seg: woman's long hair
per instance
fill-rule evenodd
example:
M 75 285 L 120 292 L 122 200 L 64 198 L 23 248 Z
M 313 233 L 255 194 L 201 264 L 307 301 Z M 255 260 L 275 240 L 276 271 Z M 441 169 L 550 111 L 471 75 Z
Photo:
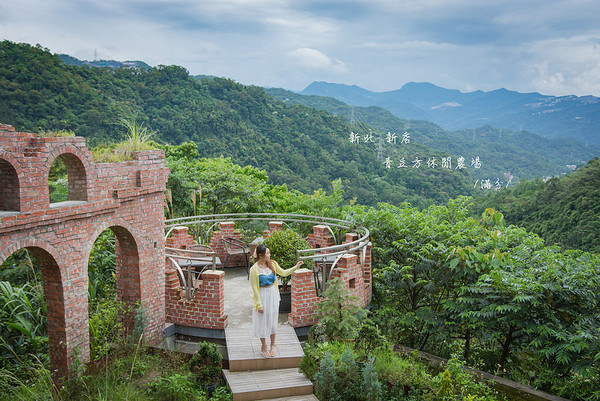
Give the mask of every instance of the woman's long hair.
M 267 248 L 264 244 L 259 244 L 256 249 L 257 261 L 257 263 L 261 256 L 265 256 Z M 269 259 L 269 260 L 265 262 L 268 268 L 275 274 L 275 271 L 272 263 L 272 259 Z

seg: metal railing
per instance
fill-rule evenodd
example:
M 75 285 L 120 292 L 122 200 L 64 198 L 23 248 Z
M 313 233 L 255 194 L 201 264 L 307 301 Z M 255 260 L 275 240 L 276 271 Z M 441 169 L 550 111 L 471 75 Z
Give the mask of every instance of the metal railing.
M 205 243 L 209 243 L 209 236 L 217 225 L 222 222 L 228 222 L 247 221 L 251 223 L 257 221 L 267 222 L 280 221 L 291 229 L 290 224 L 298 224 L 298 229 L 305 224 L 321 224 L 327 227 L 334 240 L 334 246 L 296 250 L 297 261 L 306 261 L 310 260 L 314 261 L 313 273 L 317 294 L 321 295 L 326 288 L 332 273 L 342 256 L 348 253 L 360 252 L 359 262 L 363 271 L 370 234 L 368 229 L 344 220 L 317 216 L 293 214 L 263 213 L 231 213 L 229 214 L 220 214 L 195 216 L 172 219 L 166 221 L 166 228 L 165 241 L 176 226 L 190 226 L 203 227 L 207 224 L 208 228 L 203 228 L 205 238 L 202 238 L 202 233 L 198 233 L 198 238 Z M 188 277 L 187 281 L 179 265 L 175 263 L 181 281 L 186 289 L 186 294 L 193 292 L 187 289 L 192 282 L 191 263 L 188 263 Z M 341 234 L 344 230 L 357 233 L 359 237 L 357 240 L 341 244 Z M 169 247 L 165 255 L 174 263 L 178 255 L 169 254 Z M 338 229 L 338 236 L 334 232 L 333 228 Z
M 178 275 L 179 279 L 182 284 L 186 294 L 186 298 L 188 301 L 193 298 L 195 286 L 193 285 L 194 281 L 199 279 L 204 271 L 211 267 L 213 271 L 216 270 L 216 253 L 213 251 L 203 250 L 185 249 L 185 250 L 167 247 L 165 247 L 165 255 L 172 263 Z M 199 262 L 203 265 L 199 271 L 193 266 L 195 262 Z M 185 263 L 185 273 L 182 268 L 181 263 L 182 259 Z

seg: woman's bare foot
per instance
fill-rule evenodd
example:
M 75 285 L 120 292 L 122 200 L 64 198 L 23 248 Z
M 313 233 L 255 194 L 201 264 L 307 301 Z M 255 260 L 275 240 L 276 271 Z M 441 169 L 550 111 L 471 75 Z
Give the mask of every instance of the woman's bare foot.
M 270 352 L 271 357 L 273 357 L 277 355 L 277 349 L 276 345 L 271 345 Z
M 270 358 L 272 356 L 268 349 L 265 347 L 261 347 L 261 352 L 264 358 Z

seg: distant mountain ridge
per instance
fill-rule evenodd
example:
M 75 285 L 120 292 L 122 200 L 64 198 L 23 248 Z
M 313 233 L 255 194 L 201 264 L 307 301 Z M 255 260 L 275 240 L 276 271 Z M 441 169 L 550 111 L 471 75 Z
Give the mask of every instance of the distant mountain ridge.
M 493 177 L 507 182 L 505 175 L 514 177 L 513 183 L 525 178 L 556 176 L 569 172 L 577 165 L 585 164 L 589 160 L 600 155 L 600 149 L 592 146 L 585 146 L 571 138 L 548 138 L 525 131 L 518 132 L 484 125 L 477 128 L 452 131 L 444 130 L 439 126 L 426 120 L 416 120 L 400 119 L 384 108 L 377 106 L 350 106 L 342 101 L 329 96 L 304 95 L 278 88 L 270 88 L 265 91 L 270 95 L 289 104 L 301 104 L 323 110 L 331 114 L 342 117 L 353 123 L 353 129 L 358 132 L 373 129 L 380 133 L 392 132 L 401 133 L 407 130 L 410 134 L 411 145 L 419 144 L 452 156 L 477 155 L 485 162 L 474 177 L 478 179 Z M 405 145 L 398 149 L 406 156 L 415 153 Z
M 549 96 L 536 93 L 522 93 L 501 89 L 488 92 L 478 91 L 466 93 L 453 89 L 446 89 L 430 83 L 407 82 L 401 89 L 384 92 L 374 92 L 355 86 L 322 82 L 313 82 L 299 94 L 333 97 L 353 106 L 378 106 L 386 109 L 399 118 L 429 120 L 448 130 L 475 128 L 485 125 L 517 131 L 525 130 L 550 138 L 570 138 L 587 145 L 600 145 L 600 98 L 592 96 Z

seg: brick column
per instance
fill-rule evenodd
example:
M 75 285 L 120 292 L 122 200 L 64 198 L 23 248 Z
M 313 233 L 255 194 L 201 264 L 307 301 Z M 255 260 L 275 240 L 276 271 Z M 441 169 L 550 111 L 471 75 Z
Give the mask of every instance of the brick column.
M 330 278 L 339 277 L 343 280 L 344 284 L 350 291 L 354 295 L 359 297 L 361 306 L 366 306 L 370 300 L 370 291 L 366 291 L 363 273 L 360 265 L 358 262 L 358 257 L 353 254 L 345 254 L 340 259 L 334 270 L 333 270 Z
M 178 226 L 173 228 L 171 232 L 171 236 L 166 239 L 165 246 L 167 247 L 179 249 L 185 249 L 195 244 L 192 236 L 188 234 L 189 228 L 185 226 Z
M 269 227 L 269 229 L 267 230 L 263 230 L 263 237 L 267 237 L 273 232 L 279 230 L 283 230 L 283 222 L 281 221 L 272 221 L 268 223 Z
M 300 269 L 292 273 L 291 284 L 291 312 L 288 316 L 288 321 L 293 328 L 313 325 L 317 322 L 316 311 L 316 304 L 321 299 L 317 296 L 312 276 L 312 271 L 307 269 Z
M 372 296 L 372 246 L 371 241 L 366 245 L 365 251 L 364 270 L 363 275 L 365 286 L 365 306 L 371 302 Z
M 235 222 L 220 222 L 220 231 L 213 232 L 209 245 L 224 264 L 227 255 L 225 245 L 225 244 L 221 238 L 228 237 L 241 240 L 241 235 L 239 230 L 235 230 Z M 237 255 L 233 257 L 230 257 L 227 263 L 227 266 L 223 265 L 223 267 L 237 266 L 241 266 L 245 263 L 243 255 Z
M 313 233 L 307 236 L 307 240 L 309 244 L 312 248 L 322 248 L 331 246 L 335 245 L 334 240 L 327 226 L 325 225 L 314 225 L 313 228 Z

